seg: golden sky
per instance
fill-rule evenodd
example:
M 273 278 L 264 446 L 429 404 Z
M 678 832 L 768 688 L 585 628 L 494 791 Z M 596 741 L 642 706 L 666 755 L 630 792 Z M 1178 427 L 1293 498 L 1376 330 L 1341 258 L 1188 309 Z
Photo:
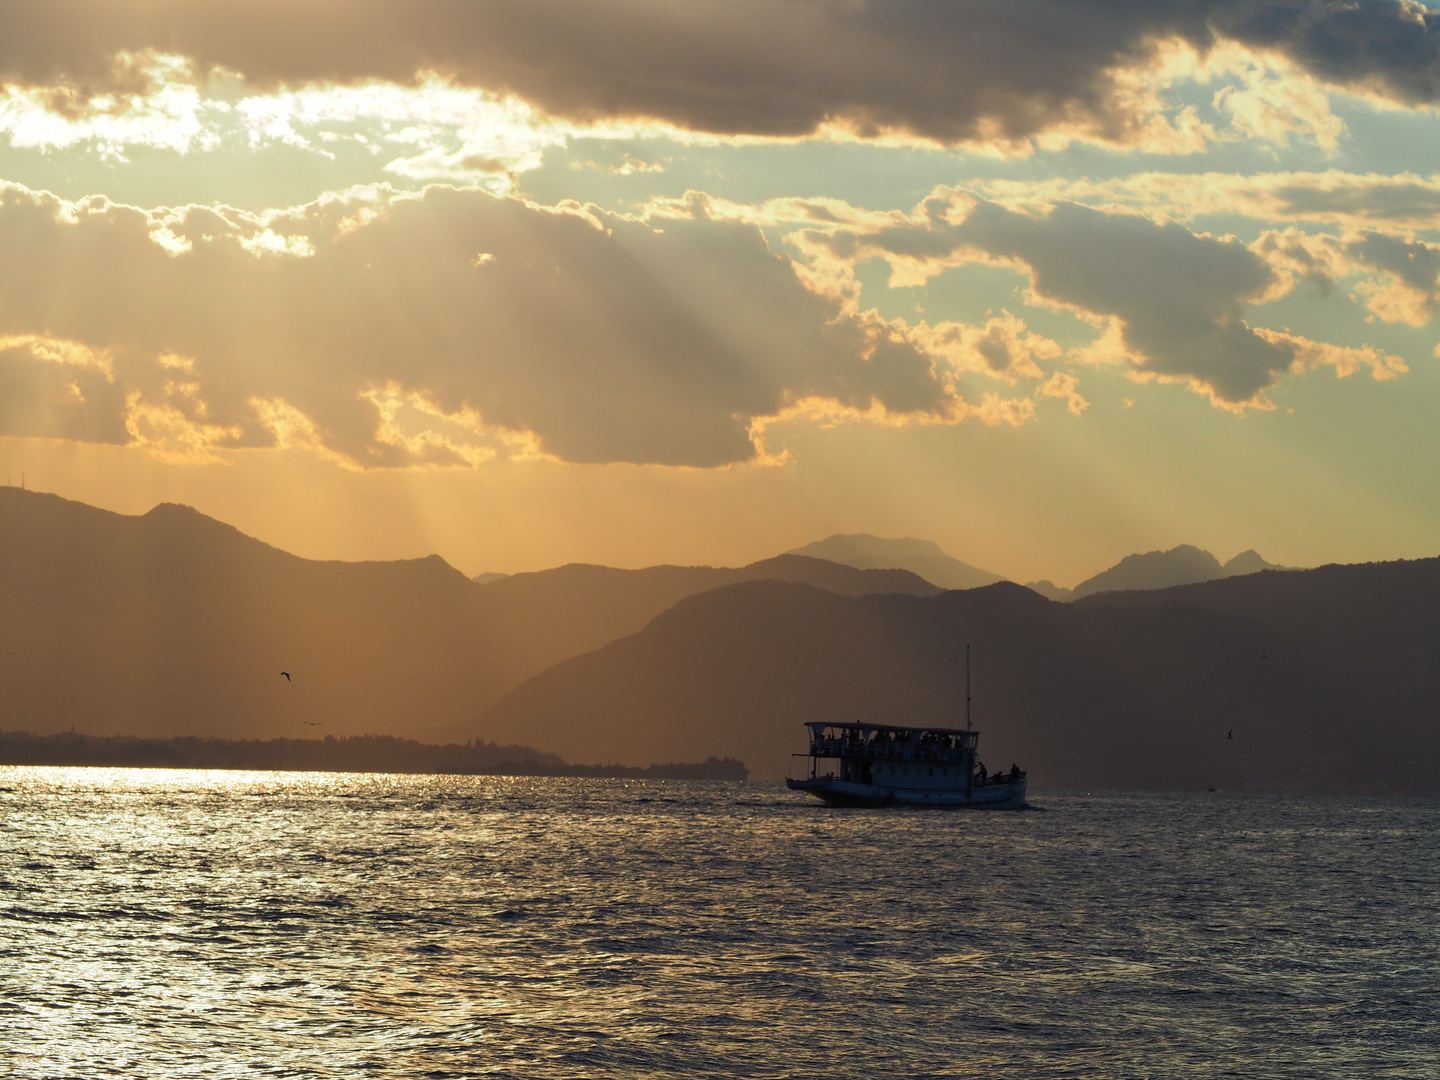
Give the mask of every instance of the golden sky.
M 1075 583 L 1133 551 L 1195 543 L 1225 559 L 1248 547 L 1289 566 L 1434 555 L 1439 524 L 1440 14 L 1409 0 L 1168 3 L 648 0 L 322 3 L 219 0 L 14 0 L 0 14 L 0 468 L 28 485 L 129 513 L 180 500 L 300 555 L 358 559 L 440 554 L 466 572 L 530 570 L 566 562 L 743 564 L 836 531 L 925 536 L 966 561 L 1015 578 Z

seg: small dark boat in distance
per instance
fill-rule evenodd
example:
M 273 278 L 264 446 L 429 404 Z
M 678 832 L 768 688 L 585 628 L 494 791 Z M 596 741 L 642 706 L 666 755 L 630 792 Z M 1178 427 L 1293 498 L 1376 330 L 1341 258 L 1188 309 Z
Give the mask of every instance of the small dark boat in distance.
M 966 725 L 965 729 L 864 723 L 809 722 L 810 742 L 809 753 L 792 755 L 809 759 L 808 777 L 786 779 L 788 789 L 807 792 L 830 804 L 864 806 L 903 805 L 997 809 L 1020 809 L 1026 805 L 1026 773 L 1013 764 L 1009 772 L 988 775 L 977 757 L 978 735 L 970 726 L 969 646 L 966 650 Z M 821 762 L 833 762 L 822 775 Z

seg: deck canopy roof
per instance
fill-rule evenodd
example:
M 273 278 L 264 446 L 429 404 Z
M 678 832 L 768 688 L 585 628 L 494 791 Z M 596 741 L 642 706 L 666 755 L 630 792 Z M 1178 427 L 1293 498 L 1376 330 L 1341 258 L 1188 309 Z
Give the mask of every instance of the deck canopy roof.
M 833 728 L 871 732 L 904 733 L 950 735 L 974 735 L 979 733 L 973 729 L 969 729 L 921 725 L 894 725 L 877 723 L 820 721 L 805 723 L 817 737 L 824 729 Z

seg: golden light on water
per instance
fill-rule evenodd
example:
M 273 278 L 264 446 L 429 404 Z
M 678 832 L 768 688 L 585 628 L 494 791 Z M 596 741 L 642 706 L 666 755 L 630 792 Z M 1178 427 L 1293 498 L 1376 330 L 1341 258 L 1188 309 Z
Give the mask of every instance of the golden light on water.
M 1207 1076 L 1215 1058 L 1287 1048 L 1269 1067 L 1277 1077 L 1311 1075 L 1378 1032 L 1421 1073 L 1437 1062 L 1423 1012 L 1426 958 L 1440 954 L 1435 895 L 1395 885 L 1435 873 L 1435 807 L 1420 804 L 1148 795 L 1047 797 L 1045 812 L 1006 814 L 842 813 L 792 801 L 771 785 L 7 767 L 0 774 L 0 947 L 9 959 L 1 997 L 16 1075 L 115 1073 L 155 1078 L 285 1071 L 325 1077 L 519 1071 L 537 1077 L 817 1072 L 863 1037 L 869 1075 L 1162 1071 L 1175 1078 Z M 1380 901 L 1390 916 L 1366 925 L 1353 914 Z

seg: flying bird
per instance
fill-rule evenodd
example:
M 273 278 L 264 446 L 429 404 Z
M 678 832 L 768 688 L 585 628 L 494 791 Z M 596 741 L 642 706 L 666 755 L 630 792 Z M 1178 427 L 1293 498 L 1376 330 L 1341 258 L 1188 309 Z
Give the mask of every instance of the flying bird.
M 290 673 L 283 671 L 280 673 L 288 680 L 286 681 L 291 681 Z
M 308 726 L 322 726 L 322 722 L 315 722 L 301 721 Z

